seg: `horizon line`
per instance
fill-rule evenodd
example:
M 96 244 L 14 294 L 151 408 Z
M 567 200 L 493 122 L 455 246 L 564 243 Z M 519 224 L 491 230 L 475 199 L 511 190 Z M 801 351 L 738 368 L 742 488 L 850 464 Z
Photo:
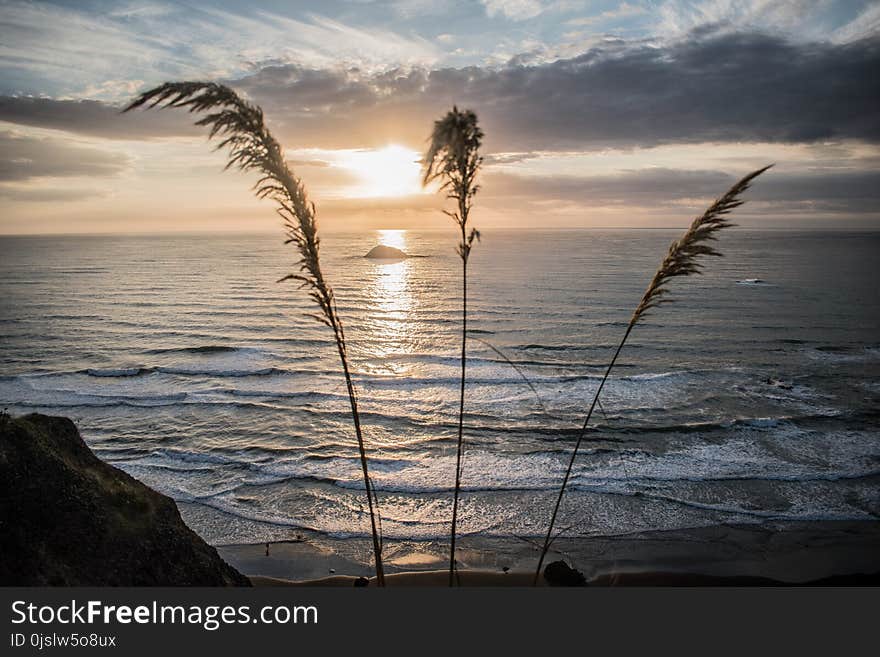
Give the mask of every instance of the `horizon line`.
M 278 231 L 249 229 L 209 230 L 191 229 L 193 230 L 126 231 L 76 231 L 62 232 L 10 233 L 0 232 L 0 238 L 31 237 L 157 237 L 221 235 L 275 235 Z M 522 226 L 500 226 L 481 229 L 482 233 L 501 232 L 571 232 L 609 230 L 647 231 L 686 230 L 690 222 L 677 226 L 620 226 L 616 225 L 596 226 L 550 226 L 544 227 Z M 735 225 L 730 228 L 737 232 L 838 232 L 865 233 L 880 232 L 880 224 L 865 226 L 855 226 L 849 225 L 845 227 L 805 225 L 788 226 L 751 226 Z M 395 231 L 429 233 L 444 233 L 448 231 L 443 228 L 392 228 L 328 229 L 322 230 L 322 234 L 366 234 L 387 231 Z

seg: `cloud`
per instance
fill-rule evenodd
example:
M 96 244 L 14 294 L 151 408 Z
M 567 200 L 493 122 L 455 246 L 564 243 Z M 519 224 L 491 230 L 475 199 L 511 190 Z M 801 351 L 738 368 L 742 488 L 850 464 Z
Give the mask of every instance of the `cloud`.
M 497 173 L 487 172 L 484 178 L 483 188 L 486 196 L 505 198 L 539 198 L 543 200 L 567 201 L 595 205 L 609 205 L 626 204 L 640 206 L 675 203 L 683 199 L 703 198 L 717 196 L 734 182 L 734 177 L 723 172 L 713 171 L 685 171 L 660 168 L 617 172 L 612 175 L 577 176 L 564 175 L 550 176 L 523 176 L 512 173 Z
M 801 209 L 813 212 L 821 211 L 871 214 L 880 217 L 880 171 L 845 171 L 833 173 L 821 171 L 811 175 L 788 175 L 778 172 L 773 176 L 769 176 L 762 187 L 756 187 L 752 196 L 756 201 L 772 203 L 774 208 L 795 212 Z
M 487 151 L 571 150 L 611 147 L 643 147 L 671 143 L 750 142 L 806 143 L 850 139 L 880 142 L 880 86 L 873 82 L 880 67 L 880 37 L 844 44 L 790 42 L 781 37 L 753 33 L 705 34 L 662 47 L 639 42 L 608 41 L 573 58 L 528 65 L 514 62 L 498 67 L 435 68 L 405 67 L 374 73 L 354 68 L 321 69 L 291 64 L 267 65 L 251 75 L 226 81 L 262 105 L 274 129 L 288 148 L 344 148 L 381 146 L 398 140 L 421 148 L 432 120 L 454 102 L 477 110 L 487 134 Z M 0 120 L 119 139 L 130 139 L 197 134 L 184 112 L 155 111 L 119 116 L 115 107 L 96 101 L 64 101 L 0 96 Z
M 121 154 L 67 144 L 57 140 L 19 135 L 9 131 L 2 131 L 0 137 L 0 181 L 23 181 L 39 177 L 59 177 L 90 176 L 103 177 L 115 175 L 129 167 L 129 158 Z
M 727 190 L 737 180 L 736 176 L 720 171 L 695 171 L 651 168 L 640 170 L 616 172 L 610 175 L 580 176 L 525 176 L 487 171 L 483 183 L 484 196 L 492 201 L 517 206 L 524 201 L 569 203 L 584 207 L 679 208 L 684 212 L 700 208 Z M 879 214 L 880 210 L 880 171 L 867 172 L 861 171 L 803 173 L 791 174 L 777 168 L 762 177 L 747 194 L 751 205 L 770 205 L 775 213 L 786 214 L 807 209 L 813 213 L 818 211 Z
M 14 185 L 0 184 L 0 198 L 16 202 L 37 202 L 41 203 L 50 202 L 75 202 L 108 196 L 108 191 L 87 188 L 79 189 L 66 189 L 22 187 Z
M 633 17 L 646 15 L 650 12 L 646 7 L 629 3 L 630 2 L 623 2 L 618 6 L 595 15 L 587 16 L 581 16 L 566 20 L 565 24 L 571 26 L 588 26 L 600 23 L 610 22 Z
M 134 114 L 120 114 L 120 107 L 96 100 L 59 100 L 47 98 L 0 96 L 0 121 L 23 125 L 67 131 L 74 133 L 113 139 L 135 140 L 157 138 L 199 135 L 203 133 L 192 125 L 193 117 L 183 112 L 157 111 Z
M 537 0 L 480 0 L 486 9 L 487 14 L 491 17 L 502 15 L 512 20 L 521 21 L 533 18 L 539 14 L 544 10 L 542 3 Z
M 829 24 L 833 24 L 833 17 L 827 14 L 830 4 L 828 0 L 750 0 L 668 0 L 657 8 L 659 20 L 657 30 L 660 35 L 676 37 L 685 36 L 695 30 L 710 29 L 734 32 L 759 29 L 779 33 L 783 32 L 808 40 L 826 38 Z
M 831 34 L 832 40 L 839 42 L 848 42 L 868 37 L 880 33 L 880 4 L 870 4 L 850 22 L 838 28 Z
M 357 71 L 321 71 L 290 65 L 268 68 L 234 83 L 266 108 L 267 115 L 285 123 L 292 137 L 328 147 L 377 145 L 395 137 L 419 145 L 436 114 L 454 103 L 476 109 L 487 133 L 489 150 L 550 150 L 713 142 L 814 142 L 849 138 L 880 141 L 880 85 L 871 82 L 880 68 L 880 38 L 868 39 L 845 45 L 825 43 L 795 44 L 780 37 L 746 33 L 705 35 L 668 46 L 608 42 L 572 58 L 534 65 L 511 64 L 495 68 L 398 69 L 370 76 Z
M 128 90 L 113 83 L 118 80 L 141 80 L 154 84 L 169 79 L 202 79 L 243 74 L 258 64 L 273 61 L 300 61 L 319 68 L 343 61 L 363 67 L 381 68 L 391 65 L 430 65 L 441 54 L 436 44 L 415 34 L 401 35 L 385 25 L 354 25 L 292 7 L 286 9 L 297 18 L 233 3 L 234 10 L 186 4 L 152 4 L 102 11 L 77 3 L 65 6 L 14 1 L 3 4 L 0 25 L 4 38 L 0 46 L 0 92 L 7 93 L 96 98 L 95 93 L 104 93 L 105 99 L 118 101 Z

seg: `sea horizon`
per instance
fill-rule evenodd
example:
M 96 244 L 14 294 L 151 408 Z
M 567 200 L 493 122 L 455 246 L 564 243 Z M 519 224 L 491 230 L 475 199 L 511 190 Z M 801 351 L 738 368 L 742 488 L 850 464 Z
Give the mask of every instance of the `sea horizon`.
M 274 236 L 282 240 L 279 225 L 258 229 L 243 227 L 226 229 L 202 228 L 180 230 L 134 231 L 87 231 L 65 232 L 61 231 L 26 233 L 0 233 L 0 238 L 49 237 L 185 237 L 212 235 Z M 584 232 L 607 231 L 682 231 L 687 229 L 694 217 L 684 219 L 681 224 L 667 224 L 655 226 L 601 225 L 593 226 L 575 226 L 495 225 L 481 229 L 481 233 L 506 232 Z M 833 222 L 827 224 L 817 225 L 793 223 L 789 225 L 766 226 L 735 223 L 726 230 L 729 232 L 797 232 L 820 233 L 871 233 L 880 232 L 880 224 L 863 226 L 847 224 L 843 226 Z M 411 227 L 361 227 L 341 226 L 332 221 L 326 226 L 320 221 L 319 226 L 322 234 L 343 235 L 356 235 L 386 231 L 395 231 L 449 234 L 449 226 Z

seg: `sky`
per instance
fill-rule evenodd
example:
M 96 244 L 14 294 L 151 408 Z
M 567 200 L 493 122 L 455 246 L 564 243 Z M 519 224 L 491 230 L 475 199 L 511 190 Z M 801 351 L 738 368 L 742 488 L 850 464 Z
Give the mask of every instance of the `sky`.
M 252 198 L 253 175 L 223 169 L 225 157 L 212 149 L 190 115 L 178 110 L 118 112 L 134 95 L 166 81 L 209 80 L 226 83 L 264 109 L 269 126 L 316 204 L 321 230 L 447 228 L 443 196 L 420 186 L 419 161 L 434 121 L 455 105 L 476 111 L 485 134 L 483 168 L 472 220 L 479 227 L 681 227 L 743 174 L 772 162 L 777 166 L 756 182 L 736 220 L 746 227 L 880 229 L 880 2 L 853 0 L 447 0 L 322 0 L 318 2 L 0 2 L 0 233 L 57 233 L 279 230 L 270 202 Z

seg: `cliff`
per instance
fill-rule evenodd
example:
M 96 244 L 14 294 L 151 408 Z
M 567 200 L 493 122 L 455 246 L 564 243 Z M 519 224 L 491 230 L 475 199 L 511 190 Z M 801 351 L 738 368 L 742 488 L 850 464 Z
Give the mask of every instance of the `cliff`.
M 33 414 L 16 418 L 3 414 L 0 422 L 0 585 L 117 586 L 249 586 L 249 580 L 223 561 L 213 548 L 185 525 L 173 500 L 151 489 L 120 470 L 99 460 L 83 441 L 74 423 L 66 418 Z

